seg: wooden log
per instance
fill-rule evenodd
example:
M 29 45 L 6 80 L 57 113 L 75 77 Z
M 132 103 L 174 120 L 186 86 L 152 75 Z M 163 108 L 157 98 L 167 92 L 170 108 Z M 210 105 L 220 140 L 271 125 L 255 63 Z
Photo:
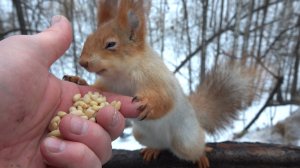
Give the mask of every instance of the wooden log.
M 207 153 L 212 168 L 280 168 L 300 168 L 300 147 L 260 143 L 249 143 L 227 142 L 220 143 L 209 143 L 206 145 L 213 148 L 212 152 Z M 119 168 L 123 167 L 138 168 L 169 168 L 173 167 L 178 168 L 194 168 L 198 166 L 190 162 L 186 161 L 180 160 L 168 151 L 162 151 L 158 159 L 148 162 L 149 163 L 144 162 L 140 154 L 140 150 L 131 151 L 121 150 L 113 150 L 113 157 L 108 163 L 104 165 L 104 168 Z

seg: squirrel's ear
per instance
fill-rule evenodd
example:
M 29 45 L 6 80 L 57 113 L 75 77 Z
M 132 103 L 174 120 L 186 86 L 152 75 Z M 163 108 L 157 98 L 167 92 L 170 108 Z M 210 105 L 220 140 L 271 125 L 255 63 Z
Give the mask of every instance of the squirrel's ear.
M 136 30 L 138 27 L 140 23 L 139 19 L 135 12 L 131 10 L 129 10 L 127 14 L 128 24 L 129 28 L 132 30 Z
M 120 24 L 121 29 L 127 32 L 129 36 L 129 39 L 135 41 L 141 41 L 145 39 L 146 33 L 145 13 L 143 4 L 143 0 L 121 0 L 119 7 L 118 20 L 119 26 Z
M 110 20 L 115 16 L 116 16 L 117 12 L 118 4 L 118 0 L 101 0 L 99 1 L 98 12 L 98 24 L 97 22 L 98 27 L 102 24 Z

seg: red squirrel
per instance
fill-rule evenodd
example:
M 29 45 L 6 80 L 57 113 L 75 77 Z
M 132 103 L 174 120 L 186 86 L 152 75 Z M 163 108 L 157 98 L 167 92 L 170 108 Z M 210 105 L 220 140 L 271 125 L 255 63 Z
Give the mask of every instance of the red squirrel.
M 250 83 L 248 78 L 242 73 L 242 69 L 237 66 L 230 67 L 226 66 L 217 66 L 207 73 L 205 81 L 200 85 L 194 93 L 189 96 L 185 95 L 179 83 L 173 73 L 169 70 L 156 52 L 151 48 L 146 39 L 147 35 L 145 11 L 145 3 L 141 0 L 101 0 L 98 9 L 98 26 L 96 31 L 88 36 L 83 48 L 79 63 L 90 72 L 96 73 L 98 78 L 93 86 L 103 91 L 113 92 L 134 97 L 132 101 L 140 104 L 139 108 L 140 114 L 138 118 L 133 123 L 133 134 L 136 140 L 148 148 L 142 150 L 143 158 L 147 161 L 154 159 L 158 156 L 160 150 L 168 149 L 179 158 L 190 161 L 197 162 L 199 167 L 209 167 L 208 159 L 205 156 L 206 147 L 205 146 L 205 132 L 214 133 L 220 128 L 224 127 L 237 116 L 238 111 L 244 108 L 248 103 L 250 95 Z M 87 84 L 82 79 L 74 77 L 69 77 L 70 80 L 79 84 Z

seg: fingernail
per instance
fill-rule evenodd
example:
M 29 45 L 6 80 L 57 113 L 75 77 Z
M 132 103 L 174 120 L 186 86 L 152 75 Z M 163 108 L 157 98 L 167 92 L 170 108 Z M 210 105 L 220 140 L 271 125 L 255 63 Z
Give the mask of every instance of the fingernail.
M 119 116 L 118 112 L 114 107 L 114 113 L 112 118 L 111 127 L 115 127 L 119 121 Z
M 61 152 L 65 149 L 66 145 L 65 142 L 62 141 L 57 138 L 53 138 L 49 137 L 51 138 L 46 138 L 45 141 L 45 145 L 47 149 L 47 151 L 51 152 L 52 153 L 57 153 Z
M 60 22 L 61 18 L 61 16 L 59 15 L 55 15 L 57 16 L 53 16 L 51 20 L 51 25 L 53 25 L 59 22 Z
M 82 119 L 78 117 L 74 116 L 72 116 L 71 121 L 71 131 L 73 134 L 82 135 L 86 133 L 88 129 L 88 123 Z

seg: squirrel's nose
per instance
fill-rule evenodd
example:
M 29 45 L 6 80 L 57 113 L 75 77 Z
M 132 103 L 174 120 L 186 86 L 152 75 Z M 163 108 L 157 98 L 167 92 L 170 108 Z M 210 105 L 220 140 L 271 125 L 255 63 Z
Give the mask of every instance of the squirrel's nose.
M 87 68 L 88 68 L 88 61 L 86 60 L 80 59 L 79 63 L 82 67 Z

